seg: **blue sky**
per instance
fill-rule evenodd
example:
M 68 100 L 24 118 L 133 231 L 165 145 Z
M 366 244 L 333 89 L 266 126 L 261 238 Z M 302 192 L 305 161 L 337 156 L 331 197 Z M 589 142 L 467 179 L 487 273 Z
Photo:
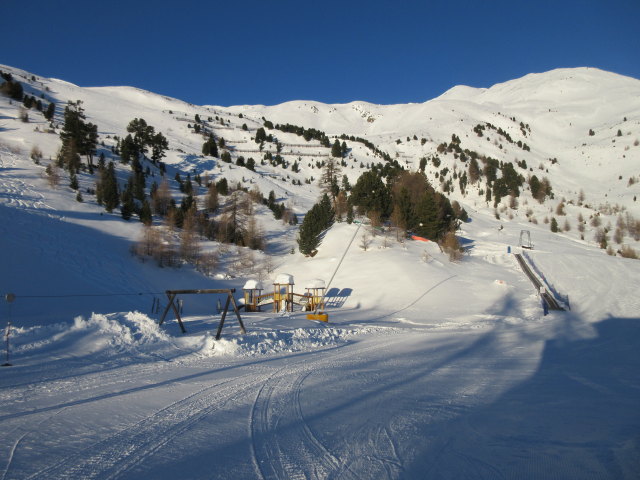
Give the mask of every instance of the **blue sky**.
M 591 66 L 640 79 L 640 0 L 564 0 L 388 1 L 384 0 L 307 2 L 301 1 L 153 1 L 3 0 L 0 30 L 4 42 L 0 62 L 45 76 L 60 78 L 84 86 L 130 85 L 199 104 L 273 104 L 299 99 L 338 103 L 361 100 L 382 104 L 424 102 L 459 84 L 483 88 L 528 74 L 563 67 Z

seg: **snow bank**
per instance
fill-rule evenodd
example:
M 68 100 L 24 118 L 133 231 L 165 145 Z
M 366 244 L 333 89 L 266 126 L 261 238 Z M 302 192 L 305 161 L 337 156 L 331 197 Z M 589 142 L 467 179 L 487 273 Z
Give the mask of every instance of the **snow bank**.
M 173 337 L 165 332 L 153 319 L 139 312 L 104 314 L 94 314 L 87 318 L 79 316 L 75 318 L 73 324 L 63 323 L 46 326 L 13 329 L 11 338 L 12 350 L 15 356 L 34 357 L 85 357 L 90 362 L 101 362 L 106 357 L 114 359 L 116 355 L 124 362 L 127 356 L 132 360 L 140 356 L 156 355 L 164 359 L 193 356 L 197 358 L 216 357 L 248 357 L 315 350 L 343 345 L 353 336 L 393 330 L 387 327 L 337 327 L 280 329 L 225 336 L 217 341 L 210 332 L 197 333 L 178 337 Z
M 348 343 L 354 336 L 375 333 L 387 333 L 401 330 L 385 327 L 343 328 L 325 327 L 327 328 L 297 328 L 289 330 L 276 330 L 265 332 L 252 332 L 242 335 L 223 338 L 217 341 L 208 333 L 195 340 L 200 346 L 193 352 L 198 356 L 205 357 L 231 356 L 244 357 L 249 357 L 308 351 L 339 346 Z
M 175 348 L 171 337 L 161 330 L 154 320 L 139 312 L 130 312 L 122 314 L 94 314 L 87 318 L 80 316 L 76 317 L 72 324 L 66 323 L 12 329 L 10 338 L 12 354 L 17 357 L 38 362 L 41 356 L 47 358 L 69 358 L 89 357 L 88 362 L 99 362 L 104 360 L 104 356 L 109 357 L 116 354 L 134 357 L 141 353 Z

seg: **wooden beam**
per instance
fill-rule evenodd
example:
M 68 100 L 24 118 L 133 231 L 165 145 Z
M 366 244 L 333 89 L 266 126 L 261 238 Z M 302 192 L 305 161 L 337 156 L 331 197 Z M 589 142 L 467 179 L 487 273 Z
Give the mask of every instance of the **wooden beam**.
M 235 293 L 235 289 L 192 289 L 190 290 L 167 290 L 166 293 L 177 294 L 206 294 Z
M 169 301 L 163 313 L 159 322 L 159 325 L 162 325 L 168 312 L 172 305 L 175 295 L 170 295 L 168 291 L 167 294 Z
M 221 338 L 221 334 L 224 323 L 228 309 L 231 297 L 233 296 L 230 293 L 227 297 L 223 311 L 219 325 L 217 331 L 215 339 L 218 340 Z
M 241 317 L 239 313 L 239 309 L 237 305 L 233 296 L 233 295 L 229 294 L 229 298 L 230 298 L 233 305 L 236 316 L 240 326 L 241 332 L 246 335 L 246 330 L 243 324 Z
M 172 298 L 171 305 L 172 307 L 177 320 L 181 329 L 182 333 L 187 333 L 181 318 L 180 315 L 179 310 L 175 304 L 174 300 L 176 295 L 177 294 L 173 294 L 173 299 Z M 167 295 L 169 295 L 168 292 Z

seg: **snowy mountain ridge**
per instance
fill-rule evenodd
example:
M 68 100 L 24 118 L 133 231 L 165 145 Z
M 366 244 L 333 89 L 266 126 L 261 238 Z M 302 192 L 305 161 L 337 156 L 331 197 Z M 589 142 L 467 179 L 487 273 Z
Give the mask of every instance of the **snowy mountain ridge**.
M 330 136 L 343 135 L 365 138 L 410 169 L 417 170 L 420 158 L 436 156 L 438 144 L 450 141 L 453 133 L 462 139 L 462 147 L 506 162 L 526 161 L 530 169 L 521 174 L 548 174 L 557 197 L 577 198 L 576 185 L 591 186 L 582 176 L 598 180 L 598 189 L 583 192 L 593 204 L 618 202 L 638 213 L 638 204 L 631 201 L 638 188 L 627 189 L 620 183 L 640 174 L 634 161 L 638 154 L 637 142 L 640 138 L 640 81 L 592 68 L 575 68 L 534 74 L 482 89 L 460 86 L 454 87 L 437 98 L 418 104 L 396 105 L 376 105 L 360 101 L 337 105 L 330 105 L 312 101 L 293 101 L 273 106 L 200 107 L 132 87 L 103 87 L 81 88 L 66 82 L 39 79 L 40 84 L 34 84 L 33 93 L 42 94 L 45 87 L 61 109 L 68 100 L 83 100 L 89 120 L 97 124 L 103 134 L 122 135 L 129 120 L 140 117 L 166 134 L 171 144 L 166 163 L 179 163 L 182 168 L 203 171 L 206 167 L 199 164 L 201 144 L 179 120 L 192 120 L 194 115 L 226 117 L 229 123 L 224 126 L 211 124 L 212 131 L 233 146 L 234 139 L 250 147 L 254 131 L 266 120 L 321 130 Z M 352 172 L 345 171 L 353 182 L 362 170 L 358 164 L 381 161 L 360 145 L 347 141 L 354 163 Z M 517 141 L 526 143 L 530 151 L 512 148 L 498 134 L 478 138 L 472 128 L 488 123 L 501 129 Z M 435 176 L 438 168 L 429 164 L 426 173 L 433 185 L 443 184 L 443 177 Z M 449 173 L 465 168 L 464 163 L 445 157 L 442 164 L 449 167 Z M 282 143 L 305 143 L 301 138 L 274 131 Z M 296 148 L 291 150 L 289 158 L 294 159 L 300 153 L 328 154 L 326 150 L 311 151 Z M 231 156 L 260 156 L 241 150 L 254 150 L 237 145 Z M 29 80 L 34 75 L 4 66 L 0 68 Z M 300 162 L 306 178 L 311 178 L 310 163 Z M 294 197 L 298 189 L 278 184 Z M 520 128 L 520 122 L 529 126 L 528 132 Z M 249 128 L 246 132 L 239 129 L 243 123 Z M 53 156 L 55 147 L 44 153 Z M 302 175 L 289 175 L 302 181 Z

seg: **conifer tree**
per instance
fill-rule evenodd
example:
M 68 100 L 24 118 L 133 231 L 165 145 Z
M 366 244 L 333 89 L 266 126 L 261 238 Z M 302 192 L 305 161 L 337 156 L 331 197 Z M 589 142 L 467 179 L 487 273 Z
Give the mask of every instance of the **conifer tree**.
M 227 178 L 222 177 L 217 183 L 216 181 L 216 186 L 217 190 L 220 195 L 228 195 L 229 191 L 228 183 L 226 179 Z
M 348 224 L 352 224 L 354 220 L 354 214 L 353 205 L 349 202 L 348 201 L 346 220 Z
M 334 213 L 328 195 L 324 194 L 320 202 L 314 205 L 307 213 L 300 227 L 298 241 L 300 252 L 305 255 L 313 255 L 313 252 L 317 249 L 321 242 L 321 235 L 331 224 L 334 217 Z
M 12 77 L 3 76 L 6 80 L 0 87 L 0 94 L 4 94 L 14 100 L 18 101 L 22 101 L 24 96 L 23 88 L 19 81 L 13 81 Z
M 342 157 L 342 149 L 340 143 L 338 139 L 336 139 L 333 144 L 331 150 L 331 156 L 337 158 Z
M 70 144 L 74 144 L 75 149 L 79 155 L 86 155 L 90 164 L 92 163 L 92 158 L 96 151 L 98 135 L 97 134 L 97 126 L 91 123 L 85 121 L 86 119 L 82 105 L 82 101 L 75 102 L 69 101 L 65 109 L 64 116 L 64 124 L 60 134 L 63 144 L 62 153 L 71 148 Z
M 55 111 L 55 105 L 52 101 L 48 106 L 46 110 L 43 115 L 48 121 L 52 121 L 54 117 Z
M 391 198 L 387 187 L 384 183 L 380 174 L 375 171 L 369 171 L 363 173 L 358 179 L 351 192 L 351 203 L 359 208 L 364 212 L 376 210 L 381 214 L 383 219 L 388 217 L 391 210 Z
M 78 190 L 79 186 L 79 184 L 77 176 L 75 173 L 71 173 L 70 176 L 70 183 L 69 187 L 73 190 Z
M 255 142 L 259 144 L 265 141 L 266 139 L 266 133 L 265 128 L 261 127 L 256 131 Z
M 141 207 L 139 216 L 142 223 L 148 226 L 152 224 L 152 216 L 151 207 L 149 202 L 146 198 L 142 203 L 142 207 Z
M 113 162 L 109 162 L 108 166 L 104 172 L 103 178 L 101 178 L 101 182 L 102 200 L 107 211 L 112 212 L 120 203 L 117 180 L 115 174 L 115 168 Z
M 128 134 L 125 138 L 120 141 L 119 146 L 119 152 L 122 163 L 129 164 L 133 159 L 137 160 L 139 155 L 139 147 L 130 134 Z
M 127 184 L 121 195 L 121 205 L 120 209 L 122 218 L 128 221 L 132 216 L 135 210 L 135 204 L 133 196 L 133 176 L 131 175 L 128 180 Z
M 202 150 L 203 155 L 208 156 L 218 157 L 218 148 L 214 139 L 213 135 L 210 135 L 203 145 Z
M 152 161 L 157 162 L 161 160 L 165 156 L 165 152 L 168 148 L 168 142 L 162 133 L 159 132 L 151 137 L 150 142 L 151 152 L 152 150 L 151 157 Z

